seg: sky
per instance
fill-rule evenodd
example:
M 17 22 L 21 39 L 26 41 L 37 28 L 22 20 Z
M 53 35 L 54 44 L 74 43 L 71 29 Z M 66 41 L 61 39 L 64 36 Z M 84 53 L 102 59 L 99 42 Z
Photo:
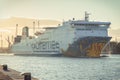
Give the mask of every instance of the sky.
M 111 28 L 115 29 L 119 28 L 120 24 L 119 21 L 120 15 L 120 0 L 0 0 L 0 19 L 8 18 L 13 17 L 20 17 L 40 19 L 51 19 L 63 21 L 64 20 L 68 20 L 73 18 L 78 19 L 84 19 L 84 12 L 86 11 L 90 13 L 90 20 L 105 21 L 110 21 L 112 23 Z
M 84 19 L 84 12 L 86 11 L 91 14 L 90 16 L 90 20 L 99 21 L 110 21 L 111 23 L 111 29 L 120 29 L 120 0 L 0 0 L 0 19 L 4 19 L 12 17 L 21 17 L 25 18 L 40 19 L 47 19 L 63 21 L 64 20 L 68 20 L 73 18 L 78 19 Z M 5 31 L 9 32 L 7 30 L 3 30 L 5 33 Z

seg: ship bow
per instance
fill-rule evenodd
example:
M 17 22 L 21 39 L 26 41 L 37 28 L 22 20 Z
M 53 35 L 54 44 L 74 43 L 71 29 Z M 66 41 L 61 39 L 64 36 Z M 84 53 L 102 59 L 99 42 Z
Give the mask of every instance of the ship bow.
M 76 41 L 75 41 L 71 44 L 69 44 L 69 46 L 67 50 L 65 51 L 63 50 L 64 55 L 66 56 L 75 57 L 100 57 L 101 52 L 104 47 L 106 46 L 109 41 L 110 41 L 111 37 L 83 37 L 85 38 L 80 38 Z

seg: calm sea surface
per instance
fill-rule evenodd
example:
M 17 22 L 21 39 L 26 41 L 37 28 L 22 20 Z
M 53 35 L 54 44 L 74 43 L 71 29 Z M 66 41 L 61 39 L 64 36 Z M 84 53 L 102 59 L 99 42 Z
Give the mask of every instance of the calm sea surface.
M 120 55 L 111 55 L 110 57 L 98 58 L 78 58 L 60 57 L 46 57 L 28 56 L 0 56 L 0 64 L 7 64 L 8 66 L 9 67 L 21 72 L 31 72 L 32 76 L 33 76 L 41 80 L 120 80 Z

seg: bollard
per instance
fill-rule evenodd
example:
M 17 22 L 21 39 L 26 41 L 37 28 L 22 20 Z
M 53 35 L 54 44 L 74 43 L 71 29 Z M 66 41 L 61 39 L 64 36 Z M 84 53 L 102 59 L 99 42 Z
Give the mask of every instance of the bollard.
M 2 65 L 4 71 L 8 71 L 8 68 L 6 64 Z
M 25 73 L 23 74 L 24 76 L 24 80 L 31 80 L 31 73 Z

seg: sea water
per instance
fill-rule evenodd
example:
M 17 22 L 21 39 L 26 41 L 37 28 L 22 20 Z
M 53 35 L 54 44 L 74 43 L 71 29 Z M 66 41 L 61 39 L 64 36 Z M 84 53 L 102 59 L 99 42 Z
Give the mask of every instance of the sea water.
M 108 57 L 96 58 L 80 58 L 62 57 L 49 57 L 31 56 L 11 56 L 3 55 L 5 56 L 0 56 L 0 64 L 7 64 L 9 68 L 10 68 L 14 69 L 23 73 L 26 72 L 31 72 L 31 75 L 39 79 L 40 80 L 120 80 L 120 55 L 112 55 Z

